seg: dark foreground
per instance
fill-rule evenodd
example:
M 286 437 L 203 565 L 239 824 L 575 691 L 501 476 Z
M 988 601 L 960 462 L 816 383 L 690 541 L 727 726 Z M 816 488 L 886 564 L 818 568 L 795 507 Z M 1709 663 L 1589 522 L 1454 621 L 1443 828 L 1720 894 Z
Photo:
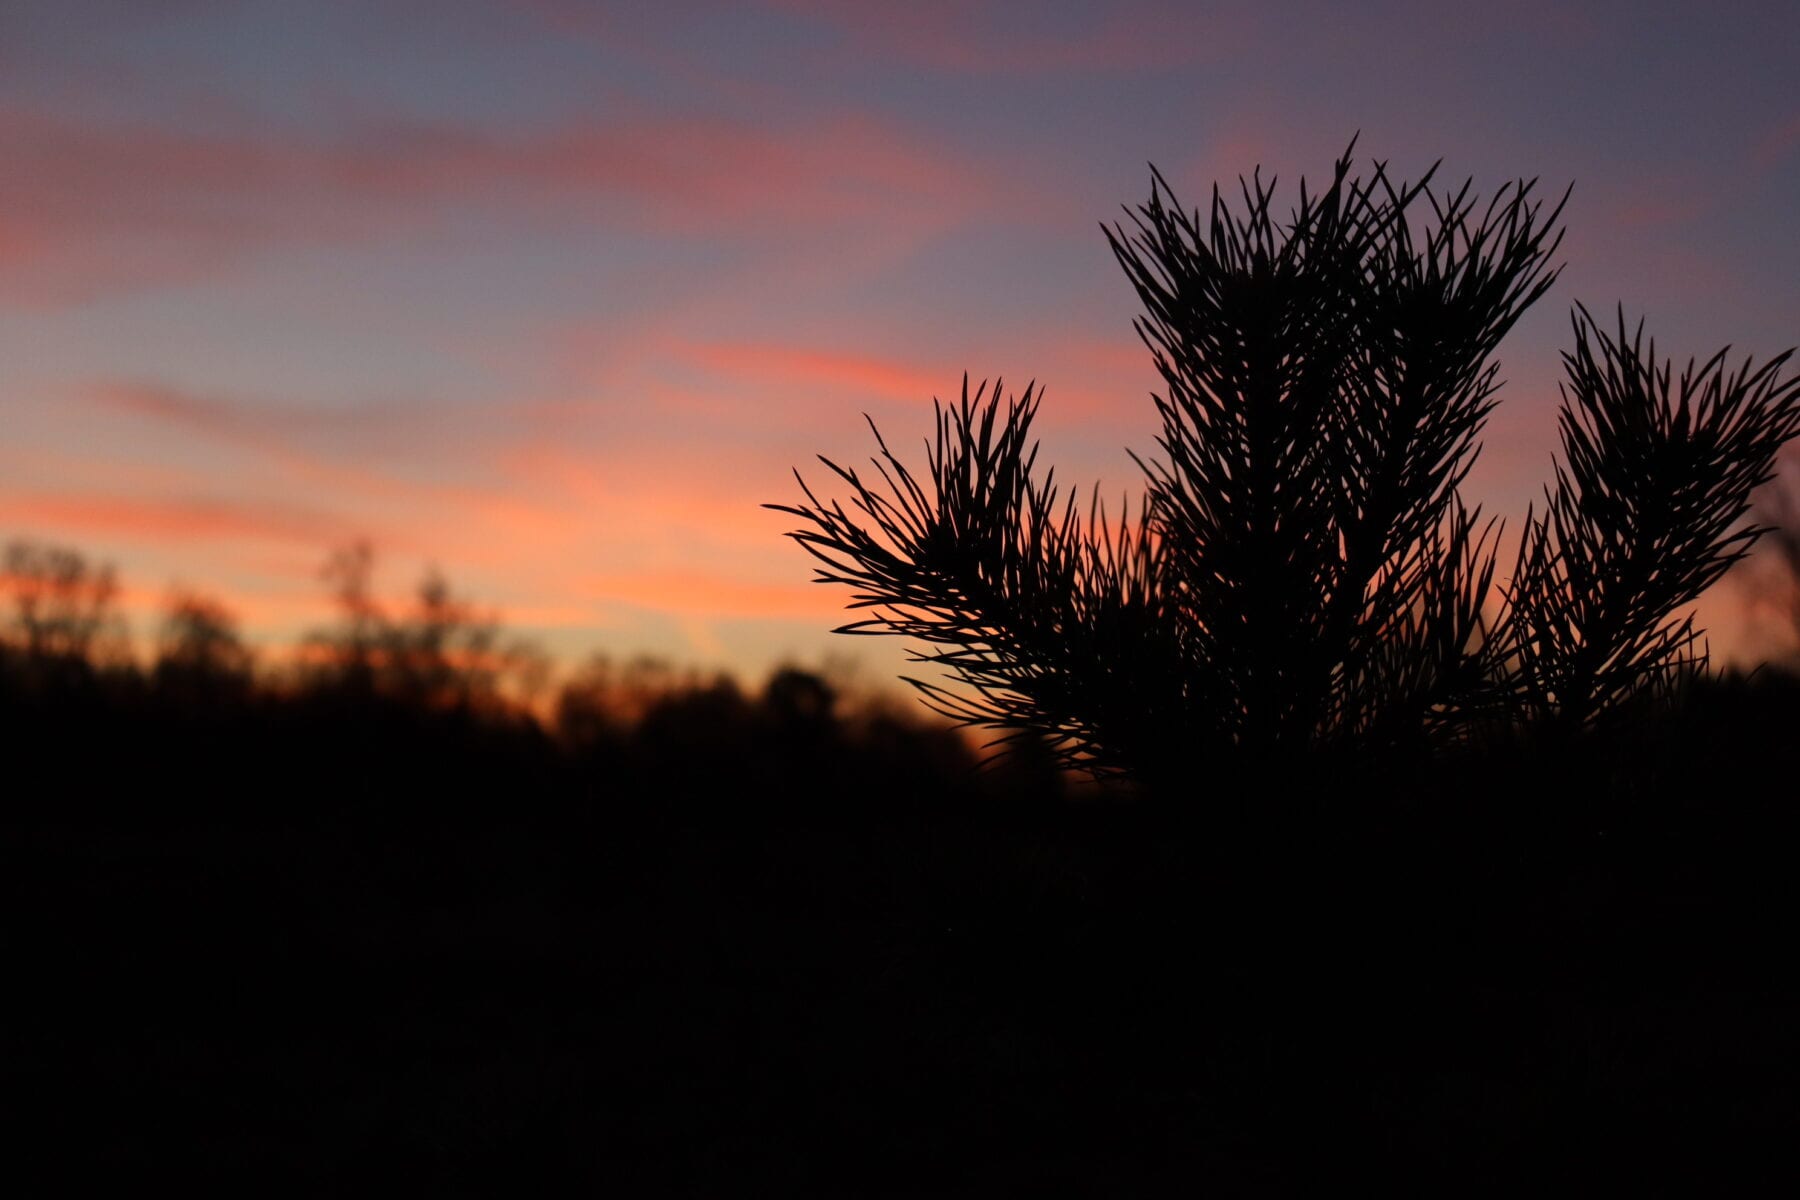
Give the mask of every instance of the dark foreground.
M 1062 793 L 1043 775 L 972 777 L 950 743 L 902 725 L 851 736 L 823 715 L 692 708 L 654 729 L 572 750 L 531 729 L 345 705 L 63 711 L 13 702 L 5 838 L 8 1081 L 18 1196 L 102 1181 L 327 1193 L 378 1187 L 428 1194 L 531 1194 L 577 1186 L 627 1195 L 1104 1195 L 1312 1193 L 1363 1176 L 1433 1179 L 1454 1194 L 1631 1178 L 1673 1191 L 1744 1169 L 1777 1172 L 1800 1131 L 1800 821 L 1793 803 L 1800 693 L 1781 679 L 1712 690 L 1687 711 L 1598 746 L 1489 752 L 1473 762 L 1227 784 L 1196 763 L 1191 796 L 1164 807 Z

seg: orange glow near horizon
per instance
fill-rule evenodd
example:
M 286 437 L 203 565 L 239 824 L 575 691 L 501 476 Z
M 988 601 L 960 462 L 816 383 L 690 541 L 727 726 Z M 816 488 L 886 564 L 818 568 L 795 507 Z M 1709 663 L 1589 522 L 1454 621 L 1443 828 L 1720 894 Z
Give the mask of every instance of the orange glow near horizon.
M 595 11 L 575 4 L 433 5 L 429 32 L 332 0 L 284 18 L 275 7 L 125 6 L 76 30 L 62 6 L 24 0 L 0 24 L 0 536 L 60 542 L 118 566 L 132 622 L 147 639 L 170 586 L 220 596 L 273 654 L 331 616 L 319 568 L 333 548 L 366 537 L 394 605 L 430 566 L 571 668 L 593 651 L 697 661 L 755 677 L 776 662 L 859 654 L 878 677 L 899 668 L 902 648 L 886 640 L 833 638 L 849 593 L 810 584 L 812 565 L 765 503 L 794 501 L 793 469 L 830 494 L 817 454 L 859 469 L 873 450 L 865 413 L 906 461 L 917 462 L 933 399 L 954 400 L 964 378 L 1043 386 L 1043 459 L 1064 483 L 1137 497 L 1141 480 L 1126 451 L 1155 452 L 1154 368 L 1130 327 L 1137 304 L 1097 228 L 1146 198 L 1154 161 L 1190 207 L 1254 169 L 1316 183 L 1348 140 L 1408 178 L 1442 157 L 1441 183 L 1473 176 L 1477 192 L 1536 175 L 1550 194 L 1574 180 L 1561 282 L 1499 347 L 1504 390 L 1469 497 L 1517 520 L 1547 477 L 1569 304 L 1644 314 L 1664 353 L 1703 356 L 1728 342 L 1761 360 L 1800 339 L 1800 244 L 1786 234 L 1800 171 L 1800 131 L 1776 16 L 1702 30 L 1647 12 L 1625 30 L 1572 13 L 1538 13 L 1502 45 L 1426 5 L 1395 26 L 1338 11 L 1297 23 L 1278 6 L 868 5 L 816 0 Z M 1717 651 L 1748 661 L 1778 645 L 1768 601 L 1736 575 L 1700 605 Z M 1679 104 L 1655 81 L 1678 69 L 1690 84 Z

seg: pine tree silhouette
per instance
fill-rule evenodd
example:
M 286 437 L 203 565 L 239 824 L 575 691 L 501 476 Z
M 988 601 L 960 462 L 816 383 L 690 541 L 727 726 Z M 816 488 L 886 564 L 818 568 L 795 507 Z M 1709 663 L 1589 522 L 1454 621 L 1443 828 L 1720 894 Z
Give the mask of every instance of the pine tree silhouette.
M 1483 205 L 1467 183 L 1452 191 L 1390 180 L 1384 163 L 1355 178 L 1347 150 L 1324 191 L 1301 193 L 1286 222 L 1277 219 L 1274 181 L 1240 180 L 1240 212 L 1214 190 L 1208 215 L 1183 209 L 1155 168 L 1149 202 L 1104 232 L 1145 310 L 1135 324 L 1161 375 L 1159 456 L 1141 459 L 1147 496 L 1115 517 L 1037 471 L 1037 386 L 1005 400 L 999 380 L 938 408 L 932 456 L 923 477 L 892 455 L 877 429 L 873 478 L 820 458 L 851 491 L 850 504 L 822 501 L 797 473 L 805 503 L 771 506 L 805 522 L 791 536 L 820 562 L 815 578 L 855 588 L 852 606 L 872 612 L 839 632 L 904 636 L 924 644 L 913 657 L 948 674 L 952 686 L 910 679 L 937 711 L 1010 741 L 1045 739 L 1067 765 L 1164 784 L 1190 777 L 1195 762 L 1290 763 L 1320 751 L 1429 746 L 1457 740 L 1486 725 L 1548 716 L 1583 727 L 1641 691 L 1703 666 L 1692 624 L 1669 619 L 1745 552 L 1762 531 L 1737 525 L 1782 443 L 1800 429 L 1800 381 L 1779 378 L 1787 356 L 1727 374 L 1721 352 L 1670 389 L 1670 373 L 1639 336 L 1605 337 L 1579 306 L 1561 422 L 1564 452 L 1542 516 L 1528 515 L 1512 577 L 1496 578 L 1501 526 L 1459 495 L 1500 387 L 1493 351 L 1524 310 L 1552 286 L 1566 192 L 1547 212 L 1533 181 L 1512 183 Z

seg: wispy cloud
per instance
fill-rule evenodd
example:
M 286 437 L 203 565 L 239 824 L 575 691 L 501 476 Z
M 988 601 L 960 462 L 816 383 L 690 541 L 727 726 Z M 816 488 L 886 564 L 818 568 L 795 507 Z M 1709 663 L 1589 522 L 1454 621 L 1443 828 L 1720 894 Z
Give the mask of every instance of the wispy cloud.
M 72 389 L 73 396 L 101 410 L 161 425 L 244 451 L 262 461 L 264 469 L 329 492 L 347 504 L 364 509 L 420 496 L 423 487 L 355 461 L 369 444 L 399 439 L 417 448 L 425 439 L 421 432 L 443 424 L 422 406 L 377 404 L 337 409 L 306 408 L 290 403 L 207 394 L 152 380 L 90 380 Z
M 396 403 L 392 401 L 337 407 L 305 406 L 262 398 L 231 398 L 205 394 L 149 379 L 102 379 L 86 385 L 80 392 L 87 400 L 102 408 L 176 426 L 201 435 L 272 453 L 287 453 L 297 441 L 312 438 L 382 440 L 412 435 L 442 417 L 441 408 L 423 403 Z
M 440 122 L 375 122 L 336 134 L 199 134 L 150 125 L 101 124 L 17 108 L 0 111 L 0 156 L 9 166 L 0 179 L 0 297 L 33 304 L 67 303 L 118 290 L 206 278 L 284 246 L 368 240 L 454 212 L 481 212 L 522 221 L 557 220 L 674 235 L 753 235 L 841 222 L 867 230 L 955 224 L 989 197 L 984 175 L 953 152 L 870 116 L 840 115 L 785 129 L 724 118 L 617 117 L 524 131 Z
M 110 495 L 88 492 L 7 490 L 0 490 L 0 522 L 9 527 L 47 531 L 66 538 L 93 536 L 124 537 L 152 542 L 270 540 L 325 544 L 354 534 L 356 527 L 335 515 L 291 503 L 211 497 L 168 498 Z
M 960 395 L 965 371 L 971 390 L 1001 377 L 1009 394 L 1016 394 L 1032 381 L 1051 398 L 1043 416 L 1053 423 L 1148 410 L 1146 392 L 1157 381 L 1150 353 L 1127 334 L 1113 339 L 1096 338 L 1090 331 L 1070 331 L 1059 336 L 1052 332 L 1034 333 L 1027 345 L 1001 343 L 991 350 L 902 357 L 777 342 L 716 342 L 687 344 L 678 352 L 749 397 L 780 391 L 784 398 L 781 408 L 771 413 L 764 404 L 756 408 L 765 424 L 773 420 L 818 428 L 822 422 L 869 409 L 877 401 L 927 408 L 933 400 L 955 401 Z M 1021 368 L 1003 375 L 999 368 Z
M 837 389 L 850 396 L 877 396 L 898 401 L 927 402 L 935 395 L 946 395 L 946 384 L 955 380 L 948 372 L 928 370 L 902 361 L 864 354 L 791 345 L 745 342 L 694 344 L 687 349 L 694 360 L 723 375 L 756 382 L 801 381 Z

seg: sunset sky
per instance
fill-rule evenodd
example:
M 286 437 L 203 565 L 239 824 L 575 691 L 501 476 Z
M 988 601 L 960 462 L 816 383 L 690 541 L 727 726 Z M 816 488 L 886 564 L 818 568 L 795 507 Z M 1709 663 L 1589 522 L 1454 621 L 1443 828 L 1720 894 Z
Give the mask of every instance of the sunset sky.
M 597 649 L 759 672 L 775 661 L 859 650 L 885 676 L 900 650 L 828 638 L 846 595 L 808 583 L 810 564 L 760 503 L 795 499 L 790 467 L 867 456 L 867 412 L 898 446 L 916 446 L 963 374 L 1045 383 L 1044 450 L 1060 475 L 1136 492 L 1128 449 L 1153 450 L 1155 372 L 1130 327 L 1136 303 L 1097 226 L 1146 197 L 1154 161 L 1190 202 L 1258 164 L 1289 182 L 1325 176 L 1348 140 L 1410 177 L 1441 156 L 1445 183 L 1472 176 L 1483 194 L 1521 175 L 1558 195 L 1572 181 L 1562 279 L 1500 349 L 1505 388 L 1468 495 L 1516 518 L 1547 476 L 1570 304 L 1643 316 L 1664 352 L 1707 355 L 1727 342 L 1761 360 L 1799 341 L 1800 4 L 1334 3 L 580 3 L 3 1 L 0 5 L 0 536 L 57 540 L 118 564 L 141 639 L 173 583 L 224 596 L 259 642 L 278 648 L 327 615 L 319 569 L 332 547 L 363 534 L 377 547 L 381 590 L 399 597 L 429 564 L 567 661 Z M 1756 652 L 1731 585 L 1703 607 L 1717 650 Z

